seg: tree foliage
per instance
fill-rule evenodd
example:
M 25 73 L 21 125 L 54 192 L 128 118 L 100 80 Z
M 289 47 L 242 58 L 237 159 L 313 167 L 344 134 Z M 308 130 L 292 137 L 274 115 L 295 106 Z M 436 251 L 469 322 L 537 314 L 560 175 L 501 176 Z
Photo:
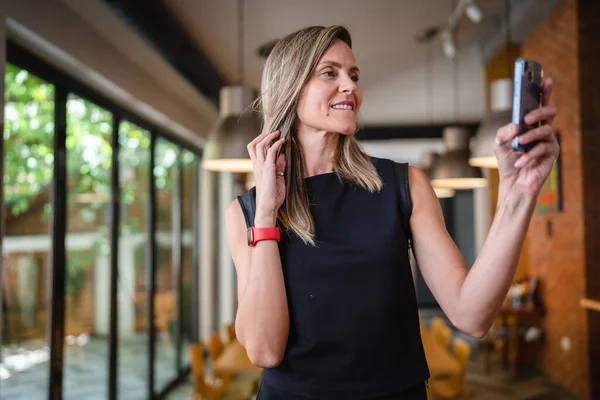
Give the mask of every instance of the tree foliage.
M 12 215 L 18 215 L 28 210 L 31 201 L 50 185 L 53 176 L 54 156 L 53 148 L 54 132 L 54 86 L 11 64 L 7 64 L 5 75 L 5 120 L 4 137 L 5 145 L 4 198 Z M 111 141 L 113 116 L 110 112 L 84 99 L 70 94 L 67 104 L 67 129 L 66 146 L 67 150 L 68 202 L 70 207 L 74 200 L 88 203 L 80 214 L 87 222 L 95 221 L 97 211 L 103 208 L 109 200 L 111 192 L 110 181 L 112 150 Z M 125 205 L 132 205 L 141 193 L 137 190 L 141 179 L 145 179 L 149 164 L 150 133 L 128 121 L 122 121 L 119 126 L 121 203 Z M 169 191 L 173 183 L 169 176 L 179 154 L 178 147 L 162 139 L 157 142 L 154 175 L 158 189 Z M 182 159 L 185 165 L 194 162 L 195 156 L 187 151 Z
M 29 202 L 38 195 L 41 190 L 50 184 L 53 174 L 54 155 L 53 150 L 54 122 L 54 87 L 29 73 L 7 63 L 5 70 L 5 116 L 4 139 L 5 148 L 4 171 L 4 195 L 5 203 L 9 205 L 12 214 L 18 215 L 26 211 L 29 207 Z
M 53 85 L 14 65 L 5 64 L 5 111 L 4 140 L 5 148 L 4 171 L 4 199 L 7 210 L 13 217 L 29 211 L 32 201 L 49 189 L 53 178 L 54 158 L 54 134 L 55 90 Z M 78 217 L 71 214 L 74 205 L 78 205 L 79 217 L 98 233 L 98 237 L 91 250 L 93 257 L 70 254 L 68 267 L 70 287 L 75 291 L 81 288 L 81 270 L 99 254 L 108 254 L 107 226 L 94 224 L 107 208 L 111 198 L 111 186 L 113 115 L 108 111 L 86 100 L 70 94 L 67 103 L 67 134 L 66 138 L 67 160 L 67 204 L 69 208 L 69 218 Z M 149 132 L 128 121 L 122 121 L 119 125 L 120 202 L 122 211 L 121 232 L 126 235 L 141 231 L 146 203 L 151 136 Z M 181 155 L 179 148 L 166 140 L 160 139 L 156 143 L 154 175 L 159 198 L 169 199 L 173 184 L 172 175 L 175 164 Z M 198 160 L 192 152 L 183 152 L 182 163 L 186 165 Z M 167 200 L 159 211 L 159 215 L 168 215 L 172 206 Z M 41 217 L 46 218 L 51 210 L 51 204 L 47 198 Z

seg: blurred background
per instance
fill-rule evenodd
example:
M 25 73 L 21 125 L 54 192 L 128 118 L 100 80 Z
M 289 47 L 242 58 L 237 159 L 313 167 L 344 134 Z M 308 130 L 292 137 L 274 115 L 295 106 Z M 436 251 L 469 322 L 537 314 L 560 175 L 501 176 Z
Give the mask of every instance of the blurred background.
M 431 373 L 430 398 L 513 399 L 600 399 L 600 187 L 594 171 L 600 168 L 600 132 L 598 103 L 600 59 L 600 3 L 589 0 L 304 0 L 8 0 L 0 2 L 0 69 L 4 72 L 3 91 L 2 185 L 0 287 L 0 399 L 122 399 L 253 398 L 261 371 L 250 364 L 232 329 L 236 308 L 236 274 L 225 240 L 222 213 L 231 200 L 254 185 L 245 145 L 260 132 L 260 122 L 248 109 L 259 89 L 264 62 L 275 42 L 287 34 L 309 25 L 345 25 L 351 33 L 364 96 L 357 136 L 368 154 L 422 167 L 435 187 L 448 229 L 470 266 L 474 263 L 495 213 L 499 178 L 492 151 L 495 130 L 511 121 L 514 61 L 521 56 L 538 61 L 555 84 L 552 101 L 560 110 L 554 124 L 562 153 L 540 195 L 512 287 L 488 336 L 478 341 L 458 332 L 444 315 L 413 262 L 413 271 L 421 318 L 423 340 Z

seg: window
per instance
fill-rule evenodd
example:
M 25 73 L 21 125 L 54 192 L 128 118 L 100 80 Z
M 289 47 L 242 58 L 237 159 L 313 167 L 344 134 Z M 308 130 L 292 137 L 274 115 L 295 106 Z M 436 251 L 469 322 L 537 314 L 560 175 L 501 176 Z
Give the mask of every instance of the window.
M 54 163 L 53 145 L 54 129 L 54 86 L 23 69 L 7 63 L 5 71 L 5 101 L 4 108 L 5 122 L 3 136 L 5 149 L 3 187 L 5 224 L 5 235 L 3 239 L 3 253 L 2 298 L 0 302 L 4 312 L 0 364 L 0 377 L 3 395 L 7 398 L 43 398 L 47 396 L 49 347 L 47 329 L 49 310 L 47 305 L 49 268 L 48 254 L 50 246 L 48 219 L 51 211 L 50 192 Z
M 67 160 L 67 228 L 65 244 L 67 260 L 65 290 L 65 310 L 64 378 L 63 391 L 65 399 L 79 399 L 92 395 L 99 398 L 106 398 L 107 394 L 109 314 L 110 243 L 109 238 L 111 191 L 111 158 L 112 114 L 98 106 L 74 95 L 69 95 L 67 103 L 67 134 L 66 138 Z
M 0 306 L 3 311 L 0 374 L 2 396 L 9 398 L 49 398 L 51 372 L 54 388 L 61 384 L 64 399 L 106 398 L 114 391 L 122 399 L 144 399 L 167 390 L 187 369 L 187 343 L 197 336 L 192 331 L 198 314 L 191 311 L 193 298 L 197 298 L 196 258 L 198 238 L 192 221 L 198 218 L 197 196 L 192 196 L 198 156 L 183 144 L 169 141 L 158 131 L 15 44 L 7 42 L 7 58 L 15 63 L 6 65 L 5 76 L 4 174 L 2 185 L 6 223 L 3 244 Z M 54 163 L 55 140 L 65 138 L 66 162 Z M 55 170 L 66 177 L 66 192 L 52 196 Z M 111 322 L 116 322 L 118 330 L 118 349 L 110 347 L 112 342 Z M 111 288 L 117 291 L 115 316 L 110 313 Z M 150 276 L 155 276 L 156 290 L 151 299 L 147 282 Z M 64 310 L 60 301 L 48 305 L 50 294 L 64 296 Z M 154 356 L 151 360 L 150 328 L 155 332 Z M 64 341 L 46 339 L 64 329 Z M 54 248 L 57 262 L 52 275 L 50 251 Z M 148 309 L 154 304 L 153 328 L 149 327 Z M 116 351 L 117 369 L 110 369 L 110 357 Z M 114 168 L 118 168 L 118 188 L 112 184 Z M 55 310 L 53 323 L 56 330 L 49 332 L 51 309 Z M 49 365 L 49 358 L 62 356 L 64 361 Z M 64 200 L 67 206 L 65 227 L 61 206 Z M 117 203 L 113 202 L 113 189 L 121 192 Z M 150 191 L 151 182 L 155 185 L 154 197 Z M 120 213 L 111 213 L 116 203 Z M 153 145 L 156 158 L 150 160 Z M 155 377 L 150 381 L 150 367 Z M 157 255 L 152 263 L 149 254 Z M 117 274 L 110 273 L 116 264 Z M 65 255 L 60 249 L 64 241 Z
M 119 251 L 118 300 L 119 318 L 119 345 L 118 374 L 119 378 L 118 397 L 124 399 L 146 399 L 147 382 L 149 363 L 147 350 L 148 346 L 147 289 L 146 278 L 150 267 L 147 256 L 147 216 L 149 212 L 149 170 L 151 133 L 128 121 L 122 121 L 119 128 L 119 177 L 121 192 Z

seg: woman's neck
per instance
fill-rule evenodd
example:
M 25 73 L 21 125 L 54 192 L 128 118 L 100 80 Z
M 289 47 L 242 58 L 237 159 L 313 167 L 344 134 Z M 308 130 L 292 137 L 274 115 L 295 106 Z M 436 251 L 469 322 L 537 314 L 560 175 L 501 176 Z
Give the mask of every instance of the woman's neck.
M 300 148 L 304 164 L 304 176 L 307 177 L 332 172 L 334 165 L 334 160 L 339 142 L 339 133 L 328 132 L 324 131 L 318 131 L 308 132 L 300 130 L 296 132 L 296 140 Z

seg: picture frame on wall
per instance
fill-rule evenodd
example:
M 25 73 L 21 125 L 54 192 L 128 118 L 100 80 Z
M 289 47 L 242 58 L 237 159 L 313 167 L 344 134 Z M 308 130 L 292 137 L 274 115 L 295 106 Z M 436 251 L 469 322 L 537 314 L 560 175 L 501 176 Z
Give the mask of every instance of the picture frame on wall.
M 544 183 L 539 194 L 536 209 L 537 213 L 543 215 L 551 213 L 560 212 L 563 210 L 562 166 L 562 157 L 560 152 L 547 179 Z M 560 146 L 560 133 L 557 131 L 555 135 Z

